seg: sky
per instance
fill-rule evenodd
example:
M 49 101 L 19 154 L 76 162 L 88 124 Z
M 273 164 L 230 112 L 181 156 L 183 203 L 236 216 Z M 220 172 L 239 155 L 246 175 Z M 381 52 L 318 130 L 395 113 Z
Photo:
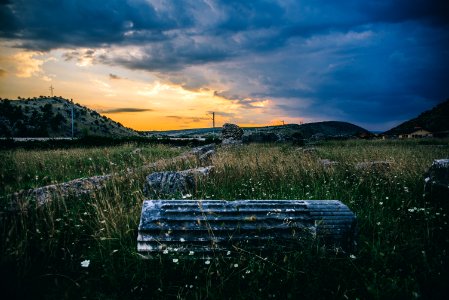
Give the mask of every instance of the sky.
M 244 126 L 257 126 L 334 120 L 351 122 L 370 130 L 386 130 L 449 98 L 449 0 L 342 0 L 336 1 L 314 0 L 262 0 L 258 1 L 224 0 L 39 0 L 0 0 L 0 97 L 12 99 L 50 95 L 50 86 L 54 87 L 54 94 L 69 99 L 93 109 L 129 127 L 139 130 L 160 130 L 211 127 L 211 112 L 215 112 L 217 127 L 229 121 Z

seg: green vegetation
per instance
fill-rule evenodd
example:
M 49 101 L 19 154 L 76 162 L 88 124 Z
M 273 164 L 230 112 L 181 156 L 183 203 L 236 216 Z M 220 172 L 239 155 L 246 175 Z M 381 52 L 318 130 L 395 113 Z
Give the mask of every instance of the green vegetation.
M 173 253 L 162 254 L 159 259 L 147 260 L 136 253 L 136 236 L 143 196 L 141 190 L 146 172 L 139 171 L 131 175 L 117 175 L 107 188 L 90 198 L 54 201 L 47 206 L 18 215 L 2 215 L 0 231 L 0 266 L 2 290 L 36 298 L 36 294 L 51 299 L 69 298 L 120 299 L 184 298 L 193 299 L 236 299 L 240 298 L 271 299 L 321 299 L 335 298 L 384 299 L 443 298 L 447 293 L 449 276 L 447 211 L 423 201 L 423 175 L 434 159 L 449 157 L 449 140 L 414 141 L 343 141 L 325 142 L 315 145 L 317 153 L 306 153 L 290 145 L 250 145 L 237 148 L 220 149 L 213 159 L 216 170 L 214 174 L 200 183 L 190 197 L 197 199 L 339 199 L 356 213 L 360 225 L 357 252 L 346 255 L 326 251 L 318 244 L 261 255 L 233 249 L 230 258 L 222 257 L 211 260 L 193 260 Z M 180 153 L 180 149 L 144 147 L 141 151 L 142 158 L 136 159 L 132 153 L 134 147 L 130 145 L 106 149 L 38 151 L 13 150 L 1 153 L 1 184 L 9 183 L 3 194 L 17 188 L 48 183 L 41 178 L 47 177 L 51 180 L 66 180 L 77 176 L 116 171 Z M 196 166 L 198 162 L 192 160 L 181 163 L 168 163 L 153 170 L 183 169 Z M 390 161 L 391 165 L 357 168 L 354 164 L 374 160 Z M 339 163 L 331 167 L 324 166 L 318 159 L 330 159 Z
M 123 127 L 122 124 L 116 122 L 90 109 L 72 101 L 59 97 L 42 97 L 24 99 L 19 97 L 17 100 L 0 99 L 0 137 L 72 137 L 71 119 L 72 109 L 74 116 L 74 137 L 94 136 L 123 137 L 138 136 L 137 132 L 131 129 Z

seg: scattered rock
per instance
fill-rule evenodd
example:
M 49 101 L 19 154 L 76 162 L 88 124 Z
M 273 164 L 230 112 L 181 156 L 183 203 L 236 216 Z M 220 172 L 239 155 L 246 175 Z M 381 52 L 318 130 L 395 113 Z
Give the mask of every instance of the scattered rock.
M 199 156 L 199 160 L 201 164 L 203 164 L 210 163 L 213 155 L 215 154 L 215 152 L 214 150 L 210 150 L 205 153 Z
M 315 154 L 317 152 L 317 148 L 311 147 L 313 148 L 306 148 L 302 149 L 302 152 L 305 154 Z
M 241 145 L 242 143 L 243 130 L 239 126 L 235 124 L 225 123 L 222 128 L 222 144 L 225 145 Z
M 361 170 L 366 170 L 368 169 L 381 171 L 382 170 L 389 169 L 393 163 L 392 161 L 369 161 L 367 162 L 361 162 L 356 164 L 355 167 L 356 169 Z
M 448 203 L 449 195 L 449 159 L 438 159 L 434 160 L 425 177 L 424 196 L 427 201 L 441 206 L 439 207 L 449 207 Z
M 338 164 L 338 162 L 329 160 L 330 159 L 321 159 L 320 161 L 319 159 L 320 164 L 325 168 L 330 168 Z
M 133 150 L 132 153 L 133 154 L 137 154 L 141 153 L 142 149 L 141 148 L 137 148 Z
M 178 193 L 183 193 L 191 192 L 195 188 L 198 178 L 208 176 L 211 172 L 215 166 L 209 166 L 207 167 L 202 167 L 194 169 L 190 169 L 182 171 L 176 171 L 156 172 L 151 174 L 146 177 L 146 182 L 144 188 L 144 194 L 148 197 L 153 197 L 159 195 L 172 195 Z
M 215 152 L 216 145 L 214 144 L 208 144 L 208 145 L 197 147 L 192 149 L 191 153 L 195 155 L 202 165 L 203 164 L 207 164 L 211 162 L 211 159 Z
M 210 144 L 206 145 L 194 148 L 191 151 L 191 153 L 198 156 L 198 157 L 212 150 L 213 151 L 215 150 L 216 146 L 215 144 Z

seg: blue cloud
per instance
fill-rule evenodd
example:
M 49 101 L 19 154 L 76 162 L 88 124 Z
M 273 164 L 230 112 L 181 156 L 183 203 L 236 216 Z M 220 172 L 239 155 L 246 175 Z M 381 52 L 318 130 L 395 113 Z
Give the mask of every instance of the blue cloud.
M 441 0 L 426 1 L 422 0 L 330 1 L 321 0 L 299 1 L 258 1 L 220 0 L 202 1 L 102 0 L 82 1 L 60 0 L 2 0 L 0 4 L 0 37 L 4 40 L 14 40 L 19 47 L 44 51 L 60 48 L 110 48 L 107 54 L 97 57 L 93 51 L 94 62 L 156 72 L 159 76 L 190 89 L 210 88 L 214 82 L 204 74 L 191 74 L 193 66 L 198 73 L 203 69 L 212 70 L 221 77 L 218 81 L 227 83 L 229 90 L 216 92 L 221 96 L 238 101 L 245 107 L 252 108 L 252 103 L 266 99 L 274 101 L 274 109 L 288 116 L 297 116 L 315 119 L 343 119 L 379 129 L 385 123 L 409 118 L 445 99 L 449 94 L 447 82 L 449 69 L 449 2 Z M 137 47 L 141 55 L 114 55 L 113 49 L 128 46 Z M 68 59 L 76 59 L 76 52 L 66 54 Z

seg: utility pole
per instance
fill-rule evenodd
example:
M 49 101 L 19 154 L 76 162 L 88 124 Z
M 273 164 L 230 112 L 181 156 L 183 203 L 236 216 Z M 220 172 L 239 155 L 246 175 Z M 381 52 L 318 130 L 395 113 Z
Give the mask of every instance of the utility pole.
M 212 116 L 211 118 L 213 122 L 213 128 L 215 128 L 215 112 L 211 112 Z
M 49 89 L 51 92 L 51 97 L 53 97 L 54 86 L 53 88 L 52 84 L 49 88 Z
M 283 119 L 282 122 L 283 127 L 285 124 Z

